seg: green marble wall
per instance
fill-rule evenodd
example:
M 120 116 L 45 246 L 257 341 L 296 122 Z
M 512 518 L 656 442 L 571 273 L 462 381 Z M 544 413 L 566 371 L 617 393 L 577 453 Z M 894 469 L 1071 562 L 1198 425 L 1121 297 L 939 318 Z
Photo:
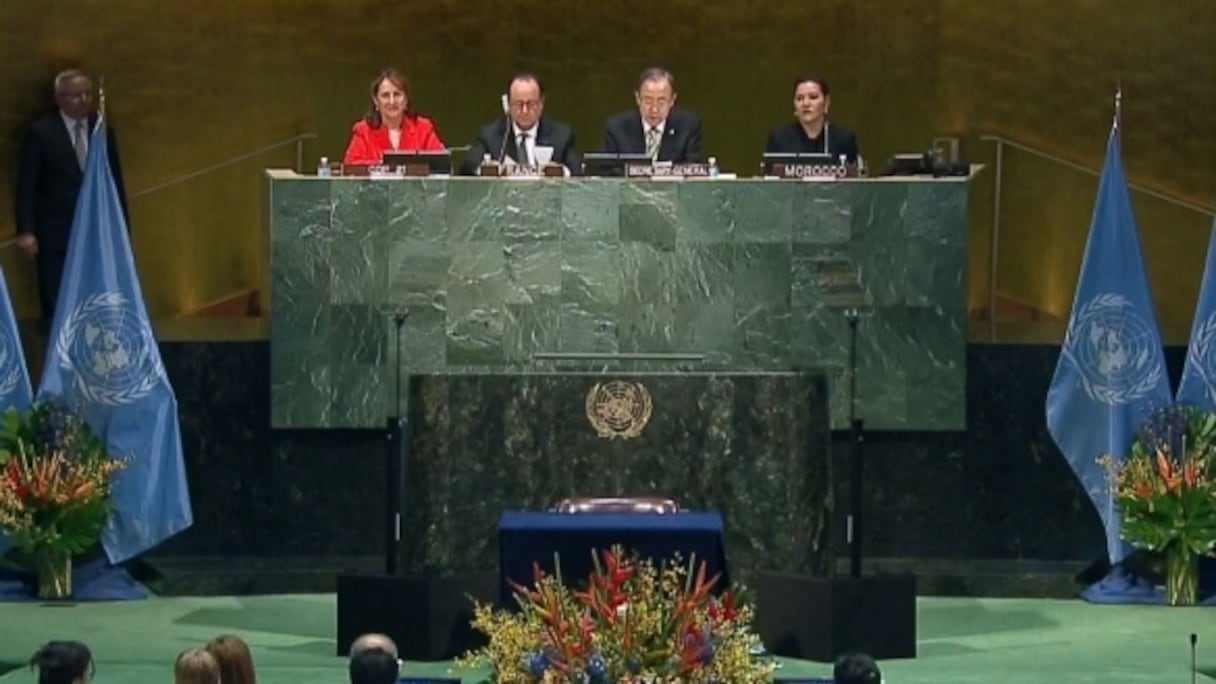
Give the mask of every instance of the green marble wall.
M 567 496 L 663 496 L 675 499 L 686 510 L 716 510 L 724 516 L 726 549 L 734 580 L 746 582 L 757 569 L 825 575 L 832 562 L 833 507 L 826 381 L 822 373 L 690 373 L 676 374 L 607 374 L 561 373 L 415 376 L 409 390 L 411 443 L 399 567 L 412 574 L 477 572 L 498 567 L 497 523 L 504 510 L 548 510 Z M 586 417 L 585 398 L 599 381 L 622 380 L 644 384 L 654 407 L 641 433 L 630 439 L 602 439 Z
M 272 250 L 272 425 L 276 427 L 379 427 L 391 409 L 398 349 L 406 374 L 610 369 L 617 371 L 826 369 L 832 380 L 832 423 L 846 428 L 848 332 L 843 310 L 860 304 L 869 314 L 859 322 L 858 413 L 873 430 L 955 430 L 964 428 L 967 179 L 875 179 L 820 183 L 738 180 L 668 182 L 585 179 L 542 181 L 467 178 L 433 179 L 311 178 L 271 169 L 267 212 Z M 656 362 L 537 362 L 534 352 L 684 352 L 704 354 L 704 362 L 675 365 Z M 398 346 L 392 318 L 399 310 L 410 313 Z

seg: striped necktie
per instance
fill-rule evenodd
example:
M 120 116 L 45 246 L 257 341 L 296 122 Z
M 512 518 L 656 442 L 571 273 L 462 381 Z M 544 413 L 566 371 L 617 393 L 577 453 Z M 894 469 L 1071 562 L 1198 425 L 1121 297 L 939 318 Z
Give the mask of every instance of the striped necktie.
M 646 138 L 646 154 L 650 157 L 652 161 L 657 161 L 658 154 L 661 144 L 661 136 L 657 127 L 649 127 Z

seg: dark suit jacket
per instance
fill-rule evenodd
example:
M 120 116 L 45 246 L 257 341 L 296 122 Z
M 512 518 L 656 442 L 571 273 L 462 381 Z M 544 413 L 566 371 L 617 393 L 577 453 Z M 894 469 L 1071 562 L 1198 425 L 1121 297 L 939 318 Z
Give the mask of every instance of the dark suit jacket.
M 509 132 L 507 117 L 500 117 L 495 121 L 481 128 L 476 139 L 471 145 L 461 166 L 461 173 L 468 175 L 476 175 L 484 155 L 488 154 L 496 161 L 502 161 L 503 155 L 519 161 L 520 157 L 514 135 Z M 533 144 L 553 147 L 552 161 L 566 166 L 573 175 L 579 175 L 581 171 L 581 160 L 575 146 L 575 139 L 572 129 L 565 124 L 550 119 L 542 118 L 536 126 L 537 136 Z M 504 134 L 506 134 L 506 143 L 503 147 Z
M 77 201 L 84 174 L 78 163 L 73 144 L 59 110 L 38 119 L 31 125 L 24 142 L 19 169 L 15 199 L 17 233 L 32 233 L 37 238 L 40 250 L 64 252 L 67 248 Z M 110 164 L 124 215 L 128 217 L 125 188 L 113 130 L 107 126 L 107 140 Z M 96 123 L 96 115 L 92 115 L 89 124 L 90 133 Z
M 702 161 L 702 131 L 699 116 L 685 110 L 673 108 L 667 118 L 657 160 L 676 163 L 698 163 Z M 640 114 L 636 109 L 615 115 L 608 119 L 605 126 L 601 151 L 615 153 L 631 153 L 642 154 L 646 152 L 645 135 Z
M 856 136 L 852 131 L 830 122 L 825 126 L 826 140 L 823 132 L 817 137 L 813 139 L 808 136 L 799 122 L 795 122 L 775 129 L 770 134 L 764 151 L 774 153 L 824 153 L 826 144 L 826 151 L 836 158 L 843 153 L 850 163 L 857 163 L 859 152 Z

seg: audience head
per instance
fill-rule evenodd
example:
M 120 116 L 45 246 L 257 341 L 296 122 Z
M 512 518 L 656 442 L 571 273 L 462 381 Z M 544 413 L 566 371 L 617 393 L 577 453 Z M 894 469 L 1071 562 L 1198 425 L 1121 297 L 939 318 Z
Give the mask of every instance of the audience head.
M 531 130 L 537 123 L 543 114 L 544 100 L 544 90 L 543 85 L 539 78 L 534 74 L 526 72 L 521 72 L 514 75 L 510 81 L 507 89 L 509 115 L 512 121 L 522 130 Z
M 382 634 L 366 634 L 361 636 L 352 644 L 349 666 L 350 684 L 394 684 L 400 676 L 400 662 L 397 656 L 397 647 L 390 638 Z
M 881 672 L 873 658 L 868 655 L 860 653 L 844 653 L 835 660 L 833 671 L 833 679 L 836 684 L 879 684 L 882 680 Z
M 385 68 L 371 82 L 371 108 L 365 118 L 368 125 L 378 129 L 383 123 L 397 128 L 404 116 L 411 113 L 409 87 L 408 81 L 403 74 L 392 68 Z
M 90 651 L 85 644 L 75 641 L 51 641 L 42 646 L 30 659 L 30 669 L 37 668 L 38 676 L 38 684 L 87 684 L 92 680 L 94 673 L 94 665 Z
M 175 662 L 174 673 L 175 684 L 221 684 L 221 679 L 220 667 L 215 657 L 205 649 L 192 648 L 181 652 Z
M 239 636 L 227 634 L 218 636 L 206 644 L 206 650 L 213 656 L 218 663 L 223 684 L 256 684 L 256 676 L 252 656 L 248 646 Z
M 78 69 L 71 69 L 60 72 L 54 79 L 54 98 L 57 105 L 66 115 L 73 119 L 84 120 L 88 118 L 92 110 L 93 98 L 93 86 L 91 78 L 83 71 Z
M 652 126 L 657 125 L 665 121 L 676 101 L 675 79 L 673 74 L 664 69 L 655 67 L 644 70 L 639 78 L 637 90 L 635 96 L 642 118 L 647 124 Z
M 830 92 L 828 84 L 823 78 L 811 75 L 799 76 L 795 81 L 794 98 L 794 112 L 800 123 L 807 125 L 821 123 L 825 118 L 830 107 Z

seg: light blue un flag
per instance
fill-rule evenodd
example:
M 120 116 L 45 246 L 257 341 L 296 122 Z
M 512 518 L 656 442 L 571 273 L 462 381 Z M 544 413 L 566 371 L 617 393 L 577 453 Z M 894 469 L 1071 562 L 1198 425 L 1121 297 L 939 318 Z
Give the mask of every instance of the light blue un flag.
M 1211 411 L 1216 410 L 1216 223 L 1214 223 L 1210 240 L 1202 284 L 1197 305 L 1184 368 L 1176 399 L 1178 403 L 1196 406 Z
M 1088 239 L 1063 348 L 1046 400 L 1047 428 L 1097 508 L 1106 532 L 1107 551 L 1113 564 L 1125 556 L 1125 545 L 1120 539 L 1121 523 L 1107 479 L 1107 472 L 1096 460 L 1107 453 L 1119 461 L 1127 455 L 1137 430 L 1152 410 L 1168 405 L 1171 399 L 1161 342 L 1122 166 L 1117 128 L 1112 128 Z
M 112 497 L 114 512 L 100 539 L 111 563 L 120 563 L 149 549 L 193 524 L 183 461 L 176 398 L 169 383 L 149 321 L 134 264 L 127 229 L 108 160 L 105 126 L 102 120 L 92 133 L 82 187 L 78 201 L 38 399 L 57 398 L 78 410 L 106 444 L 112 456 L 129 458 L 128 466 L 116 476 Z
M 25 411 L 32 404 L 32 390 L 27 367 L 5 278 L 0 268 L 0 414 L 13 407 L 20 411 Z M 0 532 L 0 556 L 10 548 L 10 544 L 4 535 Z
M 0 414 L 13 407 L 22 412 L 28 409 L 32 403 L 33 396 L 29 374 L 4 273 L 0 268 Z

